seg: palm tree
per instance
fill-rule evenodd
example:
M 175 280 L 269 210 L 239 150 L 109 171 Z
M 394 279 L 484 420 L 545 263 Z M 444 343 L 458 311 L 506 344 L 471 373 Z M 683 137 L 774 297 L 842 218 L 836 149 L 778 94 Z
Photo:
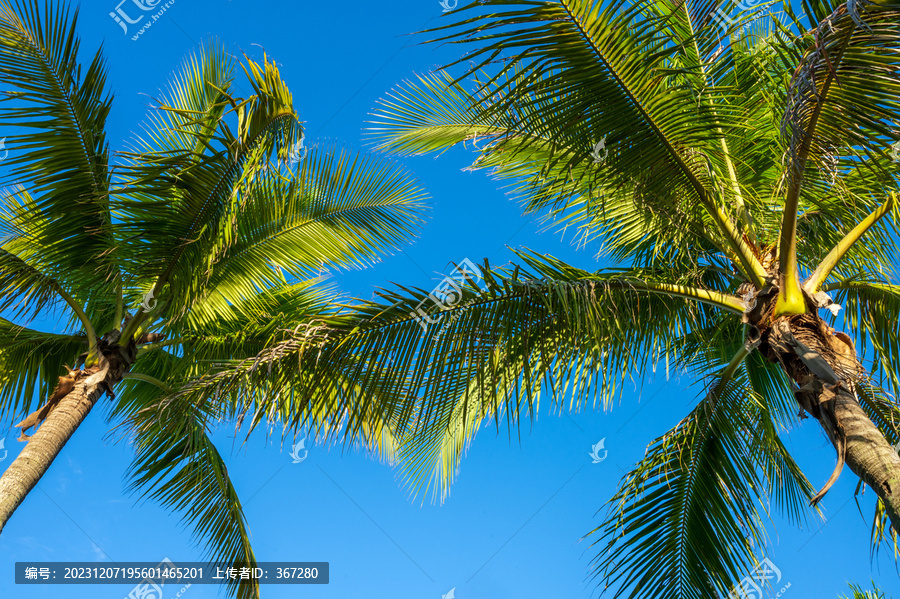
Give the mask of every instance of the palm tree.
M 556 408 L 611 405 L 628 379 L 638 379 L 659 362 L 712 383 L 679 425 L 649 444 L 646 455 L 621 482 L 604 523 L 591 536 L 598 545 L 595 574 L 617 596 L 670 599 L 724 596 L 763 559 L 770 505 L 801 524 L 846 464 L 877 496 L 873 533 L 876 545 L 900 531 L 900 459 L 891 445 L 900 441 L 900 405 L 888 395 L 900 391 L 900 288 L 896 281 L 898 133 L 893 124 L 900 116 L 900 11 L 896 2 L 804 2 L 801 13 L 784 3 L 785 19 L 761 17 L 757 7 L 725 18 L 714 3 L 649 0 L 482 0 L 454 11 L 451 24 L 436 30 L 439 42 L 464 44 L 469 53 L 446 69 L 399 86 L 380 104 L 372 131 L 381 149 L 405 156 L 432 153 L 471 142 L 478 155 L 471 166 L 509 180 L 528 213 L 538 213 L 577 230 L 580 242 L 594 244 L 613 266 L 592 272 L 530 250 L 517 251 L 520 264 L 471 271 L 432 293 L 409 287 L 384 290 L 344 323 L 270 347 L 257 358 L 264 363 L 302 365 L 288 381 L 303 385 L 338 370 L 359 383 L 358 413 L 378 413 L 393 428 L 411 487 L 445 496 L 463 452 L 482 423 L 504 419 L 514 425 L 535 413 L 543 393 Z M 817 494 L 778 436 L 811 415 L 837 449 L 837 468 Z M 179 396 L 196 402 L 211 398 L 215 388 L 264 381 L 252 359 L 189 383 Z M 256 396 L 243 405 L 245 412 L 265 411 L 275 400 Z
M 290 94 L 274 62 L 237 61 L 220 44 L 209 44 L 183 62 L 130 150 L 111 154 L 104 129 L 111 105 L 102 53 L 98 51 L 81 65 L 76 12 L 63 3 L 0 1 L 0 80 L 5 91 L 0 120 L 16 132 L 9 137 L 8 177 L 15 186 L 2 195 L 0 218 L 0 309 L 13 320 L 0 319 L 0 414 L 4 419 L 31 412 L 19 425 L 27 445 L 0 478 L 0 530 L 104 393 L 115 401 L 112 413 L 136 446 L 132 486 L 184 515 L 215 560 L 246 563 L 255 561 L 242 508 L 222 458 L 208 436 L 216 422 L 234 415 L 226 400 L 196 406 L 162 401 L 171 391 L 220 362 L 245 359 L 304 327 L 307 333 L 334 319 L 343 296 L 323 281 L 328 270 L 365 266 L 412 235 L 420 223 L 424 195 L 410 177 L 381 160 L 336 148 L 310 149 L 296 168 L 303 131 Z M 340 418 L 339 404 L 322 395 L 283 402 L 278 411 L 262 415 L 271 424 L 297 412 L 301 399 L 312 409 L 310 419 Z M 59 315 L 59 332 L 50 333 L 21 326 L 37 316 Z M 376 417 L 366 420 L 367 440 L 388 441 Z M 239 596 L 257 596 L 256 585 L 244 585 Z M 243 98 L 235 94 L 241 84 L 253 91 Z M 236 78 L 238 65 L 247 77 Z M 25 432 L 41 424 L 32 437 Z

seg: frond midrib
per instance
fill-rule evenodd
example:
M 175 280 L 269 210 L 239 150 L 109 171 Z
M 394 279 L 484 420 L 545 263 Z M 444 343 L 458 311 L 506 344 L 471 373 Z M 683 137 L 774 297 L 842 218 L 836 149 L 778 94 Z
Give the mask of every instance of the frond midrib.
M 627 97 L 642 116 L 644 120 L 667 150 L 669 155 L 688 178 L 704 205 L 709 202 L 708 193 L 706 189 L 684 162 L 668 138 L 661 130 L 631 89 L 620 76 L 618 72 L 606 58 L 600 48 L 598 48 L 567 4 L 567 0 L 560 0 L 560 3 L 583 39 L 619 85 Z
M 76 128 L 78 135 L 79 146 L 87 165 L 93 166 L 85 141 L 85 128 L 79 118 L 69 92 L 62 83 L 46 55 L 40 50 L 41 46 L 36 43 L 29 31 L 17 28 L 26 38 L 29 42 L 28 47 L 34 56 L 38 58 L 44 67 L 46 72 L 53 80 L 56 85 L 57 90 L 64 99 L 69 118 Z M 94 168 L 88 168 L 94 183 L 95 193 L 105 187 Z M 108 213 L 104 211 L 103 215 L 108 217 Z
M 276 238 L 317 223 L 323 223 L 328 220 L 337 219 L 344 215 L 373 208 L 379 208 L 405 205 L 395 200 L 386 200 L 380 204 L 371 204 L 363 206 L 353 206 L 339 209 L 324 215 L 304 219 L 300 217 L 295 218 L 302 221 L 285 228 L 275 228 L 278 223 L 291 221 L 296 219 L 288 217 L 283 217 L 277 221 L 260 226 L 251 234 L 269 229 L 271 232 L 263 237 L 257 239 L 251 244 L 243 247 L 237 253 L 224 257 L 221 262 L 237 259 L 244 254 L 260 247 Z

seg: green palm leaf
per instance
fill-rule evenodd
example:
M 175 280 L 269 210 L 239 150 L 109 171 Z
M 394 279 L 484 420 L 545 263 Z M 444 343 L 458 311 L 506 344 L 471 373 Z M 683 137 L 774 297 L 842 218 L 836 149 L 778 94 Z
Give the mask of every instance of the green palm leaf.
M 516 111 L 526 125 L 531 131 L 541 131 L 553 149 L 559 145 L 581 149 L 573 154 L 554 155 L 546 166 L 569 170 L 590 159 L 591 149 L 603 138 L 610 148 L 610 157 L 593 176 L 619 188 L 640 182 L 641 199 L 647 208 L 677 218 L 682 227 L 713 220 L 718 244 L 737 260 L 747 276 L 760 283 L 764 271 L 721 205 L 725 188 L 715 181 L 727 176 L 727 145 L 722 144 L 721 124 L 740 115 L 718 107 L 731 94 L 727 88 L 717 87 L 704 77 L 703 57 L 707 55 L 693 30 L 687 5 L 620 1 L 607 5 L 589 0 L 565 0 L 532 4 L 497 0 L 483 3 L 492 10 L 447 27 L 455 29 L 439 40 L 475 46 L 466 56 L 480 68 L 502 55 L 505 60 L 494 80 L 501 76 L 500 95 L 487 93 L 477 106 L 493 117 Z M 551 109 L 537 109 L 550 102 Z
M 208 435 L 208 426 L 219 417 L 213 413 L 204 413 L 192 406 L 170 406 L 162 411 L 150 408 L 139 411 L 134 419 L 135 441 L 137 455 L 130 471 L 132 491 L 140 490 L 148 498 L 158 501 L 162 506 L 183 513 L 185 519 L 193 524 L 195 537 L 203 540 L 207 554 L 214 559 L 249 567 L 256 567 L 255 555 L 250 545 L 249 531 L 239 498 L 228 474 L 224 461 Z M 228 587 L 230 592 L 242 599 L 259 596 L 258 582 L 254 581 L 230 581 Z
M 334 370 L 324 388 L 338 392 L 316 405 L 300 394 L 273 392 L 282 379 L 251 389 L 226 390 L 196 403 L 170 403 L 169 398 L 190 382 L 213 375 L 225 365 L 241 364 L 305 330 L 315 331 L 323 322 L 343 322 L 336 305 L 347 300 L 316 276 L 331 268 L 364 267 L 411 237 L 421 223 L 424 195 L 413 179 L 384 160 L 337 149 L 313 150 L 297 171 L 285 166 L 303 133 L 292 97 L 274 61 L 234 60 L 219 43 L 209 43 L 183 62 L 129 152 L 111 155 L 120 162 L 114 187 L 110 185 L 110 155 L 103 129 L 110 107 L 101 52 L 82 69 L 75 13 L 66 3 L 0 0 L 0 79 L 8 91 L 0 106 L 3 122 L 16 128 L 7 162 L 16 190 L 0 195 L 0 308 L 18 320 L 47 315 L 65 303 L 72 311 L 61 327 L 76 334 L 48 334 L 0 319 L 0 418 L 12 417 L 48 395 L 63 367 L 83 358 L 85 367 L 108 378 L 84 383 L 92 396 L 115 387 L 117 402 L 111 414 L 138 450 L 130 472 L 132 488 L 180 514 L 213 560 L 254 563 L 246 520 L 223 459 L 209 438 L 222 417 L 249 423 L 250 432 L 260 423 L 293 423 L 306 405 L 305 421 L 331 435 L 350 417 L 344 395 L 361 391 Z M 366 443 L 392 460 L 395 444 L 389 420 L 371 405 L 352 416 Z M 33 488 L 44 470 L 15 459 L 0 482 L 27 480 L 4 496 Z M 27 449 L 56 457 L 67 439 L 41 437 L 40 430 Z M 232 586 L 228 591 L 241 597 L 258 597 L 257 585 Z M 242 70 L 250 95 L 238 97 L 236 75 Z M 6 502 L 0 529 L 11 515 Z M 71 392 L 59 402 L 73 401 Z
M 885 160 L 896 113 L 896 8 L 885 4 L 869 12 L 858 4 L 806 3 L 801 18 L 785 3 L 788 17 L 740 34 L 737 29 L 753 15 L 743 14 L 723 37 L 714 19 L 715 3 L 694 3 L 488 0 L 459 11 L 460 20 L 436 30 L 438 41 L 465 45 L 469 64 L 458 77 L 441 72 L 402 84 L 376 108 L 372 132 L 382 149 L 402 154 L 437 152 L 472 141 L 477 156 L 472 166 L 510 179 L 528 211 L 540 211 L 577 230 L 579 241 L 592 243 L 655 282 L 688 280 L 691 287 L 738 295 L 753 306 L 757 289 L 785 285 L 786 278 L 801 272 L 812 272 L 853 229 L 884 203 L 896 183 L 896 172 Z M 397 361 L 409 370 L 403 390 L 423 399 L 423 411 L 436 425 L 430 429 L 418 418 L 400 447 L 416 487 L 431 477 L 443 494 L 467 442 L 483 421 L 527 413 L 541 390 L 552 392 L 555 404 L 594 373 L 599 397 L 606 398 L 616 382 L 596 373 L 639 376 L 648 363 L 662 362 L 703 377 L 752 340 L 755 330 L 725 312 L 682 321 L 663 306 L 643 304 L 643 318 L 672 322 L 671 330 L 650 330 L 627 315 L 585 311 L 577 302 L 559 301 L 563 310 L 546 312 L 547 322 L 559 313 L 592 315 L 592 325 L 564 332 L 516 313 L 528 330 L 513 329 L 493 312 L 463 329 L 468 316 L 455 314 L 441 333 L 440 351 L 387 335 L 366 349 L 397 347 Z M 740 409 L 726 422 L 694 412 L 634 475 L 661 491 L 670 473 L 688 473 L 678 481 L 684 491 L 708 493 L 694 504 L 691 523 L 710 562 L 697 555 L 696 567 L 682 567 L 685 544 L 655 536 L 677 519 L 674 515 L 642 528 L 652 507 L 625 485 L 618 496 L 632 512 L 606 531 L 614 552 L 603 582 L 625 582 L 621 592 L 643 597 L 649 588 L 665 597 L 707 596 L 728 590 L 754 560 L 745 538 L 760 540 L 765 529 L 753 503 L 771 501 L 797 522 L 808 517 L 809 486 L 778 440 L 777 430 L 797 423 L 795 385 L 770 354 L 745 357 L 736 391 Z M 877 359 L 890 374 L 894 326 L 886 321 L 894 308 L 881 292 L 856 301 L 845 282 L 894 280 L 896 215 L 885 209 L 864 232 L 866 243 L 852 243 L 825 272 L 851 313 L 851 328 L 873 342 Z M 892 402 L 860 400 L 872 420 L 888 440 L 894 436 Z M 423 294 L 407 289 L 383 297 L 381 310 L 363 308 L 373 324 Z M 574 339 L 603 348 L 604 357 L 627 351 L 638 359 L 610 360 L 607 371 L 568 346 Z M 705 489 L 690 485 L 688 456 L 721 473 L 722 483 L 708 482 Z M 567 280 L 577 269 L 548 261 L 541 283 Z M 484 339 L 508 375 L 492 381 L 489 358 L 477 359 Z M 760 431 L 753 448 L 740 438 L 743 425 Z M 639 335 L 593 336 L 595 330 L 616 327 Z M 712 522 L 700 521 L 705 499 L 718 509 Z M 602 138 L 609 153 L 601 160 L 592 160 L 591 151 Z M 460 327 L 457 354 L 445 338 Z M 503 394 L 512 388 L 528 402 L 509 401 Z M 559 348 L 557 353 L 537 351 L 545 343 Z M 429 387 L 432 368 L 442 382 Z M 718 547 L 707 547 L 713 538 L 727 539 Z M 844 88 L 842 73 L 855 83 Z
M 865 590 L 860 586 L 852 584 L 850 586 L 853 593 L 852 597 L 843 596 L 843 599 L 890 599 L 882 590 L 876 588 L 872 590 Z
M 58 377 L 67 374 L 66 366 L 73 367 L 77 357 L 87 349 L 87 338 L 83 336 L 51 334 L 22 327 L 0 318 L 0 378 L 0 420 L 14 419 L 31 411 L 35 401 L 41 404 L 57 385 Z
M 109 153 L 104 128 L 112 99 L 105 89 L 106 72 L 102 56 L 98 50 L 85 70 L 76 67 L 80 52 L 80 44 L 75 32 L 78 16 L 64 3 L 45 3 L 43 12 L 39 0 L 4 1 L 0 5 L 0 79 L 8 96 L 0 105 L 0 115 L 5 125 L 16 127 L 23 132 L 9 135 L 10 153 L 6 161 L 12 181 L 27 188 L 33 197 L 30 220 L 41 222 L 41 239 L 46 241 L 45 258 L 53 267 L 54 274 L 67 286 L 93 287 L 115 278 L 118 270 L 114 253 L 115 243 L 109 205 Z
M 625 477 L 616 495 L 609 502 L 610 516 L 596 531 L 604 550 L 596 557 L 596 574 L 606 586 L 616 588 L 615 597 L 706 597 L 727 595 L 735 582 L 751 571 L 763 554 L 765 544 L 766 492 L 788 496 L 788 504 L 810 500 L 814 491 L 780 441 L 764 399 L 755 395 L 740 375 L 736 380 L 720 384 L 674 429 L 649 445 L 646 457 Z
M 665 245 L 670 253 L 673 246 L 685 250 L 706 242 L 702 221 L 672 206 L 661 207 L 652 191 L 644 188 L 644 176 L 624 182 L 606 172 L 620 168 L 610 161 L 601 168 L 584 151 L 600 142 L 581 136 L 570 139 L 559 137 L 553 129 L 557 105 L 578 102 L 578 97 L 552 89 L 531 92 L 526 103 L 514 104 L 501 113 L 495 106 L 506 105 L 509 86 L 526 82 L 526 73 L 509 74 L 511 81 L 502 83 L 473 81 L 468 87 L 461 81 L 455 81 L 444 71 L 401 86 L 380 104 L 369 132 L 379 143 L 378 148 L 400 154 L 417 154 L 442 150 L 469 141 L 478 154 L 470 169 L 488 169 L 492 175 L 513 180 L 512 193 L 524 202 L 527 212 L 537 212 L 549 206 L 562 227 L 577 227 L 581 243 L 599 240 L 617 260 L 636 254 L 651 255 L 661 263 L 667 261 L 652 239 L 663 234 L 678 238 Z M 603 152 L 615 151 L 611 144 Z
M 170 402 L 166 397 L 193 377 L 202 376 L 220 364 L 250 358 L 272 343 L 284 337 L 286 328 L 299 322 L 330 313 L 334 296 L 327 290 L 302 283 L 295 285 L 283 285 L 263 295 L 210 311 L 194 310 L 189 317 L 162 328 L 171 345 L 160 344 L 142 349 L 110 418 L 123 421 L 122 434 L 137 447 L 137 454 L 129 471 L 130 489 L 181 514 L 184 521 L 192 524 L 194 538 L 201 543 L 210 559 L 254 566 L 255 558 L 250 542 L 248 526 L 237 492 L 228 476 L 225 461 L 210 439 L 210 435 L 222 419 L 235 417 L 236 411 L 226 395 L 217 395 L 202 403 Z M 258 585 L 232 584 L 230 591 L 243 598 L 258 597 Z
M 376 261 L 379 256 L 409 239 L 420 224 L 424 195 L 411 178 L 389 163 L 372 157 L 335 149 L 323 150 L 311 149 L 297 172 L 282 177 L 271 170 L 258 176 L 245 190 L 235 218 L 235 241 L 210 261 L 210 270 L 198 296 L 206 298 L 217 295 L 223 301 L 231 302 L 257 294 L 259 288 L 276 284 L 285 275 L 300 278 L 315 276 L 327 269 L 338 267 L 363 267 Z
M 169 308 L 180 313 L 187 309 L 184 300 L 196 294 L 212 261 L 235 242 L 237 219 L 245 188 L 268 168 L 268 161 L 273 152 L 285 157 L 290 144 L 299 136 L 299 125 L 286 87 L 280 80 L 276 65 L 267 61 L 261 66 L 249 60 L 246 68 L 251 86 L 257 94 L 245 99 L 231 97 L 228 91 L 233 81 L 231 60 L 220 47 L 212 46 L 186 61 L 159 108 L 161 114 L 150 121 L 146 138 L 139 141 L 139 151 L 130 155 L 132 162 L 117 200 L 124 222 L 117 228 L 129 242 L 126 254 L 144 278 L 153 280 L 156 296 L 167 285 L 174 302 Z M 237 134 L 225 117 L 235 113 Z
M 503 415 L 513 421 L 536 412 L 545 385 L 553 391 L 551 403 L 575 408 L 599 401 L 608 404 L 617 394 L 626 372 L 640 373 L 662 359 L 676 359 L 678 332 L 701 326 L 712 312 L 690 297 L 737 308 L 742 304 L 726 293 L 682 286 L 683 299 L 652 291 L 654 272 L 641 270 L 590 273 L 568 267 L 550 258 L 521 254 L 533 271 L 488 268 L 479 275 L 483 280 L 461 281 L 461 293 L 452 306 L 444 310 L 438 325 L 424 331 L 419 310 L 430 301 L 425 290 L 404 289 L 381 292 L 379 301 L 362 305 L 356 313 L 325 318 L 246 360 L 196 381 L 175 397 L 180 401 L 201 402 L 220 392 L 246 394 L 257 414 L 275 412 L 286 394 L 304 398 L 287 423 L 297 428 L 322 406 L 349 419 L 343 429 L 334 420 L 330 428 L 354 437 L 371 418 L 384 422 L 399 440 L 399 449 L 413 491 L 428 486 L 439 496 L 445 495 L 463 448 L 483 418 Z
M 868 168 L 880 172 L 885 183 L 896 179 L 895 169 L 889 168 L 891 143 L 900 138 L 890 127 L 900 109 L 900 86 L 893 76 L 900 64 L 894 50 L 900 43 L 900 10 L 888 5 L 872 4 L 863 9 L 855 4 L 823 3 L 822 8 L 828 7 L 833 11 L 814 20 L 815 29 L 793 40 L 799 61 L 788 91 L 787 104 L 783 119 L 783 129 L 789 140 L 788 204 L 801 193 L 800 183 L 808 168 L 821 165 L 826 158 L 847 156 L 848 148 L 865 148 Z M 804 201 L 815 204 L 816 186 L 807 186 Z

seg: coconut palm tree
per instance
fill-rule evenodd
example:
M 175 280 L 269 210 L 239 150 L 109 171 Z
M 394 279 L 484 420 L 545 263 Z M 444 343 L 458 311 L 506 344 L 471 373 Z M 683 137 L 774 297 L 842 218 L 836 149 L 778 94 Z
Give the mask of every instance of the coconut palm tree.
M 234 414 L 225 401 L 198 406 L 165 403 L 160 399 L 220 361 L 248 358 L 302 326 L 311 331 L 334 318 L 341 295 L 324 281 L 329 270 L 364 266 L 411 236 L 420 224 L 424 195 L 410 177 L 382 160 L 336 148 L 303 148 L 302 128 L 290 94 L 273 61 L 236 60 L 220 44 L 211 44 L 184 60 L 128 151 L 111 152 L 104 127 L 111 107 L 102 52 L 96 51 L 84 65 L 77 35 L 77 13 L 65 3 L 0 2 L 0 80 L 5 90 L 0 119 L 11 130 L 5 167 L 9 186 L 0 199 L 0 308 L 8 318 L 0 318 L 0 414 L 5 419 L 28 414 L 19 424 L 26 446 L 0 477 L 0 530 L 104 394 L 114 400 L 111 414 L 137 448 L 131 476 L 134 487 L 184 515 L 214 559 L 245 563 L 255 561 L 240 503 L 210 432 L 217 422 Z M 340 403 L 322 395 L 307 395 L 262 416 L 269 424 L 306 410 L 311 420 L 339 417 Z M 27 327 L 32 318 L 55 316 L 59 327 L 52 333 Z M 379 421 L 366 418 L 367 439 L 384 440 Z M 240 596 L 258 595 L 255 585 L 244 585 Z
M 514 425 L 534 414 L 543 394 L 554 407 L 576 409 L 615 401 L 626 379 L 637 379 L 661 362 L 709 383 L 694 407 L 674 429 L 648 444 L 646 455 L 622 480 L 604 523 L 590 536 L 598 546 L 595 574 L 617 596 L 676 599 L 725 596 L 763 559 L 770 505 L 801 524 L 846 465 L 877 497 L 873 528 L 876 545 L 900 531 L 900 459 L 897 454 L 900 380 L 900 289 L 896 277 L 900 138 L 895 123 L 900 116 L 900 6 L 895 2 L 803 2 L 801 13 L 785 2 L 778 17 L 766 6 L 721 7 L 709 2 L 652 0 L 482 0 L 450 13 L 451 23 L 431 33 L 439 42 L 461 44 L 469 51 L 446 69 L 402 84 L 381 102 L 372 129 L 381 149 L 405 156 L 431 153 L 470 143 L 477 155 L 471 166 L 509 180 L 528 213 L 541 214 L 577 231 L 578 239 L 607 258 L 609 268 L 586 270 L 537 252 L 519 249 L 516 265 L 460 271 L 432 291 L 404 287 L 388 289 L 341 324 L 270 347 L 257 359 L 279 366 L 300 361 L 297 381 L 309 381 L 316 368 L 345 371 L 362 389 L 355 399 L 391 422 L 412 488 L 445 495 L 464 450 L 482 423 L 504 419 Z M 837 452 L 835 474 L 814 489 L 778 436 L 807 416 L 817 421 Z M 182 396 L 196 402 L 251 379 L 255 360 L 248 360 L 184 386 Z M 264 412 L 272 400 L 255 396 L 241 409 Z

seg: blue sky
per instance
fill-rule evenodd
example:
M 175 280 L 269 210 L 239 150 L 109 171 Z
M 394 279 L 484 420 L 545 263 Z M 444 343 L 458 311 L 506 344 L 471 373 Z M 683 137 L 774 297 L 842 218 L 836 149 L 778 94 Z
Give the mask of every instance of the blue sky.
M 453 588 L 458 599 L 588 598 L 599 594 L 587 576 L 594 551 L 583 536 L 601 522 L 599 510 L 650 441 L 672 427 L 694 404 L 700 389 L 685 379 L 665 381 L 664 371 L 652 379 L 628 389 L 610 413 L 599 409 L 569 416 L 542 412 L 533 427 L 524 426 L 520 434 L 484 429 L 473 444 L 448 501 L 440 505 L 410 499 L 392 468 L 358 452 L 312 446 L 305 461 L 295 465 L 278 440 L 256 435 L 243 445 L 243 435 L 226 425 L 214 436 L 246 509 L 258 558 L 263 561 L 329 561 L 332 583 L 324 586 L 265 586 L 263 597 L 438 599 Z M 235 50 L 260 59 L 263 49 L 278 62 L 307 128 L 306 144 L 336 141 L 361 148 L 363 123 L 378 98 L 407 76 L 435 68 L 453 58 L 454 48 L 418 44 L 423 38 L 405 35 L 437 23 L 443 10 L 438 0 L 326 3 L 306 1 L 178 0 L 135 42 L 109 17 L 119 0 L 92 0 L 82 3 L 80 30 L 86 50 L 104 44 L 115 103 L 109 122 L 109 140 L 117 150 L 137 130 L 150 102 L 182 59 L 202 41 L 216 36 Z M 0 540 L 0 597 L 111 599 L 125 597 L 132 586 L 14 586 L 14 561 L 197 561 L 203 556 L 175 515 L 125 493 L 124 476 L 133 451 L 110 435 L 104 399 L 7 525 Z M 370 297 L 374 287 L 392 281 L 428 288 L 439 280 L 451 261 L 488 259 L 499 264 L 512 259 L 507 246 L 536 248 L 588 269 L 600 267 L 592 248 L 578 250 L 557 233 L 543 232 L 535 219 L 523 217 L 499 184 L 482 173 L 463 172 L 467 155 L 457 150 L 443 155 L 401 161 L 431 194 L 431 212 L 418 240 L 371 269 L 335 276 L 342 289 L 358 297 Z M 801 530 L 775 516 L 768 555 L 791 585 L 783 598 L 835 597 L 846 592 L 848 581 L 874 581 L 900 598 L 900 586 L 893 561 L 883 555 L 871 562 L 868 545 L 872 493 L 861 499 L 862 516 L 852 496 L 856 479 L 847 470 L 822 503 L 827 522 L 815 520 Z M 809 420 L 783 436 L 815 486 L 827 479 L 834 465 L 834 452 L 816 423 Z M 219 596 L 215 587 L 194 585 L 181 596 L 191 599 Z M 15 433 L 4 431 L 8 465 L 21 448 Z M 603 463 L 591 464 L 590 448 L 602 438 L 609 453 Z

